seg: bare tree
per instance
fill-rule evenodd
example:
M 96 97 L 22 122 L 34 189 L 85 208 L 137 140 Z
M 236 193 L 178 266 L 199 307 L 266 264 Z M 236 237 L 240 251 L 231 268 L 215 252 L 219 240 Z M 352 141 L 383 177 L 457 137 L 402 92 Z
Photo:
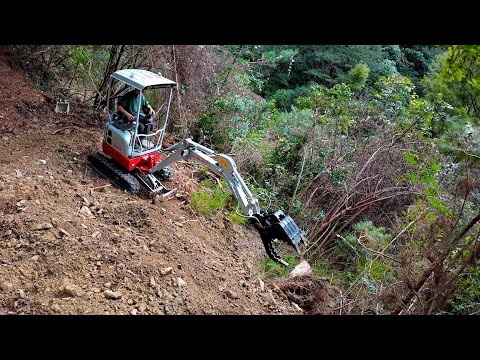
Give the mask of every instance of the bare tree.
M 111 45 L 109 59 L 106 65 L 103 77 L 97 90 L 95 93 L 94 104 L 95 108 L 100 108 L 106 105 L 106 93 L 109 81 L 111 74 L 117 70 L 121 59 L 124 53 L 125 45 Z

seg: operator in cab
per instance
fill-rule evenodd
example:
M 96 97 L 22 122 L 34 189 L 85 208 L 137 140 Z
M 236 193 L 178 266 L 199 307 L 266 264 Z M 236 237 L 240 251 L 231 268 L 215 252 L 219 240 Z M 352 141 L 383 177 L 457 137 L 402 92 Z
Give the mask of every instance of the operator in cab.
M 117 108 L 119 113 L 122 114 L 127 121 L 133 121 L 136 117 L 140 101 L 140 109 L 144 111 L 148 115 L 146 116 L 141 113 L 139 117 L 138 132 L 140 134 L 145 134 L 151 130 L 152 123 L 151 120 L 155 114 L 154 110 L 148 102 L 143 93 L 140 93 L 140 89 L 134 89 L 121 97 L 118 101 Z

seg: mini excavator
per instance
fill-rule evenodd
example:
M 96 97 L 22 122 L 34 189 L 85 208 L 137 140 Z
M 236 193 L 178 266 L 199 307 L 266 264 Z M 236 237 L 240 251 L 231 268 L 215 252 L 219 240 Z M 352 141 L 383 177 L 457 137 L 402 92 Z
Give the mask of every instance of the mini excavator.
M 108 119 L 105 124 L 102 146 L 103 152 L 96 152 L 89 154 L 88 159 L 90 165 L 98 174 L 111 182 L 116 187 L 136 194 L 142 186 L 149 191 L 166 195 L 171 191 L 161 183 L 171 176 L 169 165 L 180 160 L 189 160 L 200 164 L 223 177 L 231 190 L 249 223 L 253 225 L 259 233 L 267 254 L 273 261 L 288 266 L 287 262 L 282 259 L 275 250 L 273 241 L 277 239 L 285 242 L 293 247 L 299 252 L 298 244 L 307 242 L 304 234 L 292 218 L 281 211 L 267 212 L 260 209 L 257 197 L 253 196 L 238 172 L 234 161 L 231 157 L 216 152 L 188 138 L 162 150 L 162 144 L 166 129 L 174 87 L 176 83 L 158 74 L 140 69 L 123 69 L 114 72 L 111 76 L 108 89 L 107 102 Z M 130 89 L 140 90 L 138 96 L 144 95 L 149 103 L 159 104 L 153 116 L 145 114 L 146 110 L 141 107 L 142 101 L 138 101 L 138 108 L 132 122 L 122 117 L 117 108 L 118 99 Z M 144 126 L 144 134 L 138 131 L 140 120 Z M 153 89 L 159 89 L 153 92 L 147 91 Z

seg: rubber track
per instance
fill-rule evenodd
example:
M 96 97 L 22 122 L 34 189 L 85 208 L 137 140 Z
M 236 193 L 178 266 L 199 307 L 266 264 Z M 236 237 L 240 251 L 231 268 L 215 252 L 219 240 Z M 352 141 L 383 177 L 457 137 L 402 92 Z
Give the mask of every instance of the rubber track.
M 137 193 L 140 189 L 140 184 L 137 178 L 131 174 L 127 172 L 117 164 L 110 159 L 106 158 L 102 153 L 97 152 L 89 154 L 88 159 L 93 169 L 112 183 L 116 187 L 133 193 Z

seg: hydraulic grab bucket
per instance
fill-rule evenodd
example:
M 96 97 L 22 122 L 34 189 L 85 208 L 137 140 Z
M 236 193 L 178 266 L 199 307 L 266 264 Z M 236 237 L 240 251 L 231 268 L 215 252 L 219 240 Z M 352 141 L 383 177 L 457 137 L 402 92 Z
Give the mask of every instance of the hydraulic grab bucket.
M 280 209 L 274 212 L 267 214 L 255 214 L 254 216 L 258 221 L 253 220 L 253 224 L 258 231 L 260 235 L 268 256 L 274 261 L 282 264 L 288 267 L 288 263 L 281 258 L 274 249 L 273 240 L 276 239 L 283 241 L 295 248 L 298 253 L 299 251 L 298 245 L 302 242 L 307 246 L 307 240 L 303 233 L 290 216 L 284 214 Z

